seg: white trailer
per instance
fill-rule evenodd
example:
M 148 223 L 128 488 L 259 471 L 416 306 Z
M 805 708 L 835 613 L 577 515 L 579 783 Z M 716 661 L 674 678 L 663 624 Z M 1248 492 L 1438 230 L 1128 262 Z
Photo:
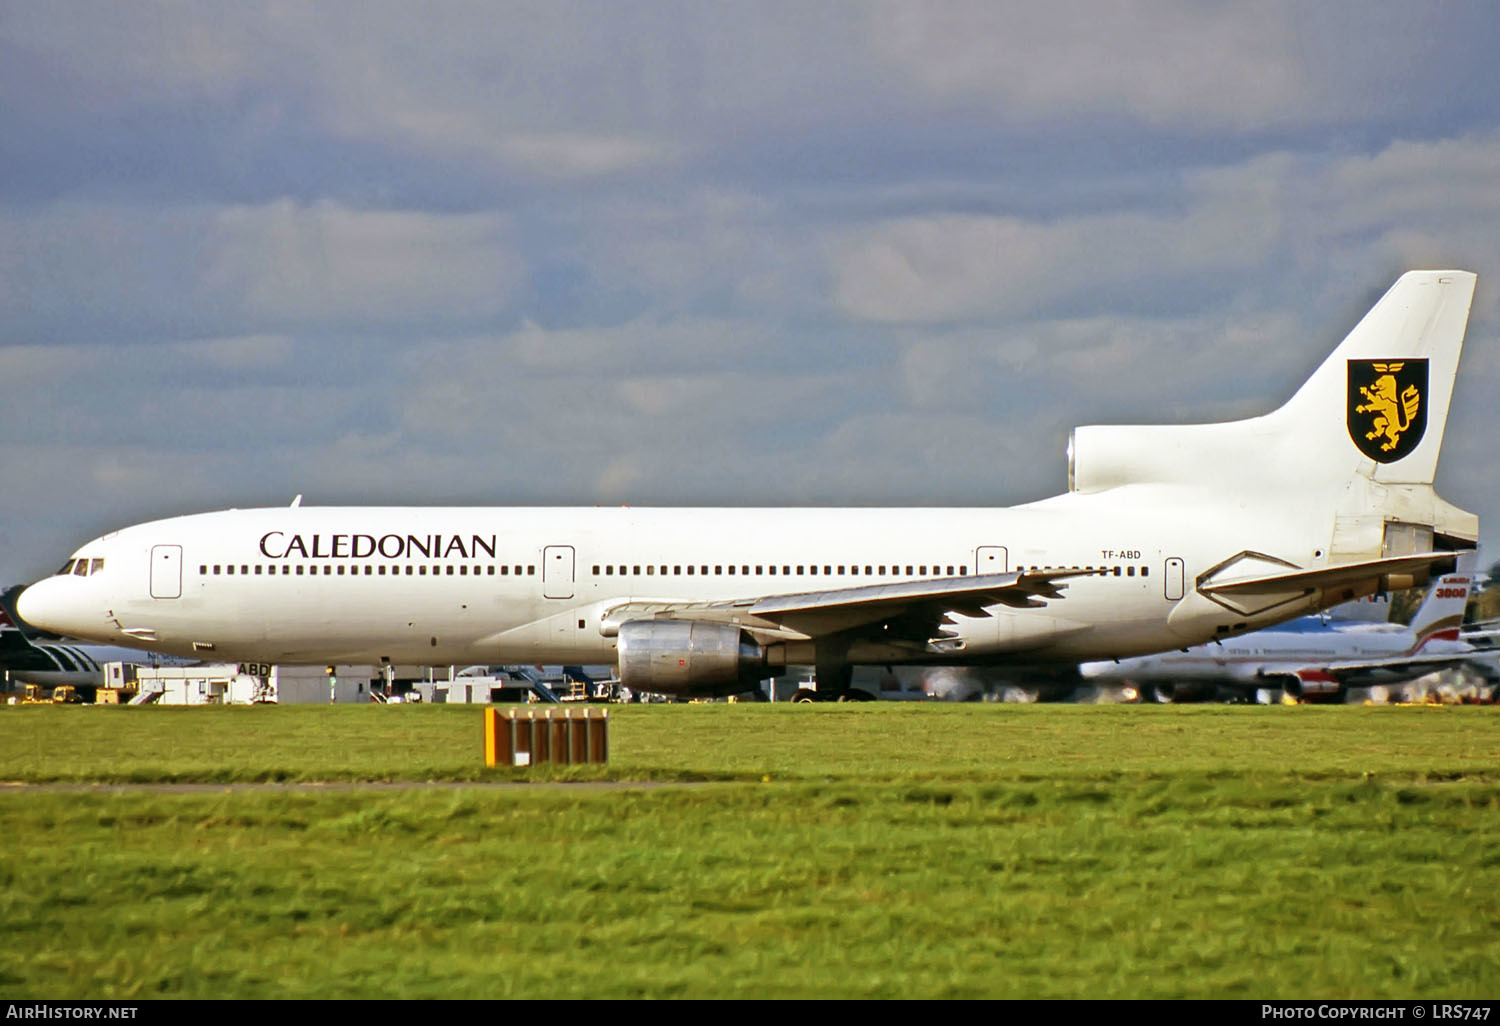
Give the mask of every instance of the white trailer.
M 369 666 L 287 666 L 251 663 L 221 663 L 182 667 L 147 667 L 109 662 L 105 669 L 105 680 L 112 686 L 125 687 L 133 683 L 138 689 L 137 705 L 144 701 L 166 705 L 321 704 L 370 702 L 370 681 L 376 670 Z

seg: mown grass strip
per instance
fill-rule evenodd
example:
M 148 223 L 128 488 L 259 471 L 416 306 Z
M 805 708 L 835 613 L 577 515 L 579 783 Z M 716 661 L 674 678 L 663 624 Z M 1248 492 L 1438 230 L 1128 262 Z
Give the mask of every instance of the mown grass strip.
M 0 707 L 0 780 L 41 781 L 475 780 L 499 777 L 521 779 L 791 779 L 1015 776 L 1288 773 L 1310 778 L 1338 778 L 1369 773 L 1434 778 L 1495 775 L 1498 719 L 1493 708 L 1333 708 L 1034 706 L 956 706 L 911 703 L 831 706 L 701 705 L 612 708 L 610 766 L 486 771 L 481 764 L 479 709 L 453 706 L 235 707 L 216 708 Z
M 179 794 L 136 788 L 100 793 L 0 787 L 0 831 L 8 841 L 0 881 L 0 918 L 12 957 L 0 969 L 0 997 L 1232 997 L 1493 998 L 1500 981 L 1500 795 L 1494 710 L 691 706 L 615 710 L 611 788 L 278 789 Z M 481 771 L 477 711 L 470 708 L 167 710 L 11 709 L 0 714 L 0 777 L 13 780 L 549 780 L 559 771 Z
M 1084 786 L 1072 780 L 978 784 L 736 784 L 669 790 L 183 795 L 40 795 L 0 799 L 0 826 L 12 840 L 0 907 L 14 959 L 0 973 L 0 997 L 444 997 L 815 996 L 842 997 L 1491 997 L 1500 981 L 1498 785 L 1466 783 L 1411 789 L 1376 783 L 1339 785 L 1278 782 L 1140 780 Z

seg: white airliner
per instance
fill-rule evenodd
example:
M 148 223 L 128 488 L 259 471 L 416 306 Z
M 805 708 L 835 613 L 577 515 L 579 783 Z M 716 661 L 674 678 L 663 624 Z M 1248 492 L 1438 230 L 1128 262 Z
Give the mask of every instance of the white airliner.
M 1400 684 L 1439 670 L 1470 666 L 1487 678 L 1496 676 L 1495 652 L 1475 647 L 1460 637 L 1460 627 L 1474 578 L 1468 567 L 1436 580 L 1409 625 L 1303 618 L 1250 635 L 1176 651 L 1121 660 L 1087 663 L 1078 668 L 1083 682 L 1096 685 L 1129 685 L 1154 692 L 1159 701 L 1176 701 L 1230 697 L 1250 700 L 1259 689 L 1280 689 L 1299 699 L 1341 701 L 1349 688 Z
M 1474 274 L 1455 270 L 1405 273 L 1290 400 L 1270 414 L 1239 422 L 1189 426 L 1078 427 L 1070 438 L 1068 493 L 1011 509 L 340 508 L 292 507 L 212 512 L 129 527 L 82 545 L 60 573 L 26 589 L 18 605 L 25 619 L 65 634 L 191 656 L 276 663 L 617 664 L 623 686 L 650 693 L 706 694 L 739 692 L 791 665 L 815 665 L 820 696 L 846 695 L 853 664 L 1077 663 L 1178 648 L 1256 629 L 1384 589 L 1406 587 L 1453 567 L 1454 552 L 1477 544 L 1478 518 L 1439 499 L 1432 486 L 1475 281 Z

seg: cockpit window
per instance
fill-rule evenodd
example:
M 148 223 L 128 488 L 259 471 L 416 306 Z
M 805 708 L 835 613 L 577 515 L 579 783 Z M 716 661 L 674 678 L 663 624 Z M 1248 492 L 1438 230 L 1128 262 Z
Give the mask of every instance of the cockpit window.
M 87 576 L 89 573 L 89 559 L 77 559 L 73 573 L 76 576 Z
M 100 572 L 103 568 L 104 564 L 104 558 L 94 558 L 91 563 L 91 567 L 89 571 L 90 575 Z
M 70 560 L 55 574 L 58 576 L 62 576 L 71 574 L 77 560 Z

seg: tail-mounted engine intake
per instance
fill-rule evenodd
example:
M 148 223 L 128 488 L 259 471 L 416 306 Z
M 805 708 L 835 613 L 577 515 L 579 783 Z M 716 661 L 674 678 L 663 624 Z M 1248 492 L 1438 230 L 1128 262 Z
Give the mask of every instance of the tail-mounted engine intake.
M 617 634 L 620 683 L 633 690 L 676 695 L 722 695 L 746 691 L 766 676 L 766 650 L 735 625 L 695 621 L 643 620 L 622 623 Z

